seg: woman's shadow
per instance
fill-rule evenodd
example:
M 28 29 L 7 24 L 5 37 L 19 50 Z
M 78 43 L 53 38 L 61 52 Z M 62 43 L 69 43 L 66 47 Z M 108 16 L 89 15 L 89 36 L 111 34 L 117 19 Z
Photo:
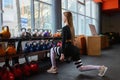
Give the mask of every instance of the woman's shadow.
M 97 76 L 88 75 L 82 74 L 81 74 L 77 76 L 75 80 L 113 80 L 111 79 L 106 76 L 101 77 Z

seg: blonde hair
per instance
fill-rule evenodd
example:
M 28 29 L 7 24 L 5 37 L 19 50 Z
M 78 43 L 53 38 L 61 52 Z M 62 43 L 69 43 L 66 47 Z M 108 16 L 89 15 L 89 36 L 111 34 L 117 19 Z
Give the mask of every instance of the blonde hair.
M 66 22 L 67 22 L 69 27 L 70 27 L 71 34 L 72 40 L 71 38 L 73 44 L 74 42 L 75 34 L 74 29 L 73 20 L 72 13 L 70 12 L 65 12 L 63 13 L 66 18 Z

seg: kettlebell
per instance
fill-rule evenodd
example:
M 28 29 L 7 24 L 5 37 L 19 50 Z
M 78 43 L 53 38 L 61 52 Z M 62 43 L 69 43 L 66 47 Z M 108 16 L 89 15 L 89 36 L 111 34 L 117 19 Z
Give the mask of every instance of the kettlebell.
M 34 48 L 32 43 L 30 43 L 30 52 L 34 52 Z
M 0 44 L 0 56 L 4 56 L 5 55 L 5 51 L 2 46 L 2 44 Z
M 29 42 L 26 42 L 25 45 L 24 49 L 24 53 L 29 53 L 30 51 L 30 47 Z
M 24 76 L 25 75 L 26 76 L 30 76 L 31 74 L 31 70 L 28 64 L 25 63 L 22 68 Z
M 44 37 L 42 36 L 43 30 L 43 29 L 40 29 L 38 33 L 38 37 Z
M 26 34 L 26 38 L 31 38 L 31 29 L 27 29 Z
M 40 44 L 39 49 L 39 51 L 42 51 L 43 49 L 43 43 L 42 42 L 38 43 Z
M 0 35 L 2 39 L 7 39 L 11 37 L 11 32 L 10 34 L 9 27 L 7 26 L 3 26 L 2 28 L 2 32 L 0 32 Z
M 35 52 L 37 47 L 37 43 L 34 41 L 32 42 L 33 48 L 33 52 Z
M 40 43 L 38 42 L 36 42 L 36 51 L 40 51 Z
M 27 32 L 26 28 L 21 28 L 21 32 L 20 37 L 25 38 L 31 38 L 31 32 L 30 31 L 32 30 L 28 30 Z
M 29 60 L 27 56 L 25 55 L 24 55 L 26 63 L 22 66 L 23 74 L 26 76 L 30 76 L 31 74 L 31 70 L 29 64 Z
M 44 41 L 42 48 L 42 50 L 46 50 L 46 45 Z
M 14 65 L 12 71 L 14 74 L 15 78 L 21 80 L 23 75 L 20 65 L 18 63 Z
M 25 38 L 26 36 L 26 28 L 21 28 L 21 32 L 20 37 Z
M 15 77 L 13 73 L 7 70 L 2 74 L 2 76 L 1 80 L 15 80 Z
M 44 37 L 48 37 L 49 35 L 49 34 L 48 30 L 45 30 L 44 33 Z
M 48 30 L 49 34 L 49 37 L 53 37 L 52 36 L 51 30 Z
M 10 55 L 16 54 L 16 50 L 15 46 L 11 43 L 9 44 L 8 45 L 6 51 L 7 54 Z
M 37 62 L 35 61 L 31 61 L 30 64 L 30 68 L 33 73 L 35 73 L 39 71 L 39 66 Z
M 32 37 L 38 37 L 38 29 L 34 29 L 32 35 Z
M 5 63 L 2 68 L 1 80 L 15 80 L 15 77 L 11 70 L 12 70 L 12 69 L 9 64 L 9 60 L 7 58 L 5 62 Z
M 48 50 L 49 48 L 49 43 L 47 39 L 45 42 L 45 50 Z

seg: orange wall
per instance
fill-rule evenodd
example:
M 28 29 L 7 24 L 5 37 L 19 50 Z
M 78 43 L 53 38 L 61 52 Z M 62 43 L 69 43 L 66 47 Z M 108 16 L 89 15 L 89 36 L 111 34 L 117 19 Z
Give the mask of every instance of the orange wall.
M 119 9 L 119 0 L 103 0 L 103 3 L 102 10 L 108 10 Z

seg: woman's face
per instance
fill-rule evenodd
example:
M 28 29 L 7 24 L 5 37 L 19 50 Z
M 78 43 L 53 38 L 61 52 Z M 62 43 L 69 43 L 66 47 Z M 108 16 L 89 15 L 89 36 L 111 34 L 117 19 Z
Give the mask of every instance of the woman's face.
M 63 14 L 63 20 L 65 24 L 67 20 L 65 16 Z

